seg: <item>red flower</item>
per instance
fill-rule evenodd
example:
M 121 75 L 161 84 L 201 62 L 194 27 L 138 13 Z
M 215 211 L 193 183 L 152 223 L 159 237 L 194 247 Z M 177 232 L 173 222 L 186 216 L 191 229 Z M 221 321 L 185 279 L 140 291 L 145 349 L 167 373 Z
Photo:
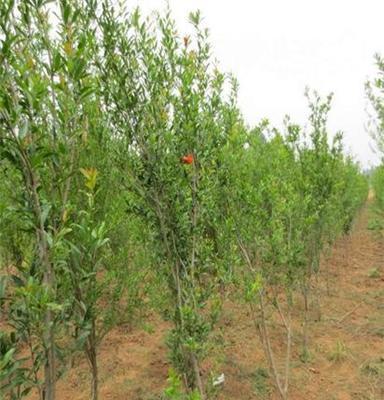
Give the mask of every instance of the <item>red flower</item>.
M 182 156 L 180 159 L 180 161 L 184 164 L 192 164 L 194 162 L 194 158 L 193 154 L 189 154 Z

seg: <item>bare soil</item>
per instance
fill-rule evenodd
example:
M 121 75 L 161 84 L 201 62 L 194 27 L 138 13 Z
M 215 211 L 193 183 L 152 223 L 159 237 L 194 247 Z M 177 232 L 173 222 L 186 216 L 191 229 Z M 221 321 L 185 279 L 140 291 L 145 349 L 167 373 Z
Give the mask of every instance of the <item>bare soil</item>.
M 351 234 L 338 240 L 329 256 L 322 261 L 322 274 L 317 285 L 316 292 L 320 299 L 321 319 L 313 316 L 310 327 L 310 360 L 305 363 L 300 361 L 301 341 L 301 315 L 300 304 L 294 317 L 294 340 L 290 389 L 290 400 L 384 400 L 384 241 L 380 233 L 368 229 L 369 221 L 373 217 L 369 203 L 360 213 Z M 128 330 L 123 327 L 116 328 L 107 335 L 100 348 L 99 355 L 100 383 L 100 400 L 158 400 L 166 384 L 169 366 L 164 338 L 169 326 L 156 316 L 152 316 L 147 324 L 147 329 Z M 218 374 L 225 373 L 225 383 L 217 394 L 218 399 L 279 399 L 267 372 L 267 367 L 261 345 L 246 307 L 237 302 L 227 300 L 225 304 L 222 318 L 216 336 L 217 347 L 213 351 L 205 368 L 213 369 Z M 58 400 L 89 400 L 89 372 L 86 360 L 79 358 L 75 365 L 58 383 Z M 271 324 L 273 345 L 277 352 L 284 347 L 281 325 Z

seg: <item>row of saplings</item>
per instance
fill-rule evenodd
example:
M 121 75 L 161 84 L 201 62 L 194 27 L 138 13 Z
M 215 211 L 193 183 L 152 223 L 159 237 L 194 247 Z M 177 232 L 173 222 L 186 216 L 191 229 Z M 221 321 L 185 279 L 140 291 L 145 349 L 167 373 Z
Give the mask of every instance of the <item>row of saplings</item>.
M 164 397 L 172 399 L 206 399 L 214 395 L 213 375 L 200 368 L 210 351 L 224 297 L 233 295 L 248 304 L 276 389 L 282 399 L 287 399 L 293 338 L 291 319 L 295 306 L 303 307 L 302 360 L 309 359 L 309 310 L 314 301 L 313 287 L 322 252 L 352 227 L 354 216 L 366 197 L 367 184 L 357 165 L 343 154 L 340 134 L 330 141 L 325 127 L 331 99 L 321 100 L 317 94 L 308 95 L 310 107 L 308 132 L 287 120 L 283 134 L 263 122 L 253 130 L 246 128 L 236 104 L 236 80 L 221 73 L 212 60 L 206 29 L 201 28 L 199 12 L 190 16 L 194 34 L 180 39 L 168 12 L 143 21 L 138 10 L 127 12 L 108 1 L 84 0 L 3 0 L 0 5 L 0 247 L 1 276 L 0 285 L 1 323 L 4 328 L 0 336 L 0 390 L 2 398 L 21 399 L 33 390 L 41 400 L 60 398 L 55 384 L 83 351 L 91 369 L 91 399 L 98 399 L 99 385 L 97 354 L 101 340 L 112 327 L 143 318 L 143 311 L 153 307 L 174 324 L 167 337 L 172 374 Z M 287 344 L 283 370 L 272 345 L 270 330 L 271 312 L 280 317 Z

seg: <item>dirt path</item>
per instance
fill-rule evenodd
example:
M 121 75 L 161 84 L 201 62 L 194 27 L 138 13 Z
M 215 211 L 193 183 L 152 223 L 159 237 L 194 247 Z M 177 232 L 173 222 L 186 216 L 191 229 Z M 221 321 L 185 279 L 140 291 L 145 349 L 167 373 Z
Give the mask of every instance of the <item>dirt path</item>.
M 310 361 L 305 364 L 299 360 L 301 327 L 300 309 L 296 317 L 290 400 L 384 400 L 384 243 L 382 237 L 368 229 L 370 207 L 366 206 L 362 211 L 350 236 L 342 238 L 337 242 L 328 261 L 323 262 L 323 273 L 317 290 L 321 300 L 322 315 L 320 321 L 311 323 Z M 141 331 L 128 332 L 121 328 L 113 330 L 104 341 L 100 350 L 100 400 L 152 400 L 161 399 L 160 394 L 166 383 L 168 367 L 164 337 L 167 325 L 154 317 L 149 323 L 147 332 Z M 216 339 L 218 346 L 209 363 L 210 369 L 225 373 L 226 383 L 217 397 L 222 400 L 278 399 L 266 374 L 266 366 L 260 344 L 245 307 L 234 303 L 227 303 Z M 85 361 L 81 361 L 58 383 L 58 400 L 88 400 L 88 368 Z M 281 348 L 280 330 L 273 331 L 275 349 Z

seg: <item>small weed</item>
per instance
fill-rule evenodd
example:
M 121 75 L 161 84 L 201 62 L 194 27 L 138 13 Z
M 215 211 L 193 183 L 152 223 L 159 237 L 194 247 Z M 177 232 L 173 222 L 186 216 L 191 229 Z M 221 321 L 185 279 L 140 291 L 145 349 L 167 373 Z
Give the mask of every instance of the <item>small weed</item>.
M 152 324 L 148 323 L 144 323 L 142 327 L 145 332 L 149 334 L 153 334 L 155 331 L 155 330 Z
M 159 399 L 170 400 L 201 400 L 199 395 L 195 390 L 191 393 L 187 394 L 184 393 L 183 386 L 180 377 L 173 369 L 169 369 L 169 376 L 167 380 L 168 384 L 163 394 Z
M 344 342 L 340 340 L 337 340 L 335 345 L 328 357 L 329 360 L 333 362 L 339 362 L 343 361 L 347 358 L 348 352 L 348 350 Z
M 384 309 L 384 304 L 378 304 L 376 308 L 380 311 L 377 313 L 372 313 L 368 318 L 368 322 L 367 326 L 368 328 L 368 332 L 372 335 L 384 338 L 384 314 L 382 310 Z
M 373 329 L 372 332 L 375 336 L 377 336 L 381 338 L 384 338 L 384 326 L 382 329 L 381 327 L 379 328 Z
M 300 353 L 299 357 L 301 362 L 304 363 L 308 363 L 312 361 L 313 357 L 313 356 L 309 350 L 304 348 L 303 348 L 301 352 Z
M 379 278 L 380 276 L 380 271 L 378 267 L 374 267 L 376 268 L 372 268 L 368 273 L 368 277 L 371 278 Z
M 381 290 L 373 290 L 367 293 L 366 295 L 368 299 L 373 300 L 379 300 L 381 303 L 381 301 L 384 297 L 384 290 L 380 289 Z
M 371 219 L 368 223 L 368 229 L 370 230 L 377 231 L 381 231 L 383 228 L 383 222 L 380 220 L 376 218 L 375 219 Z
M 134 380 L 127 378 L 125 378 L 122 383 L 122 386 L 126 389 L 131 388 L 134 383 L 135 383 Z
M 361 368 L 361 372 L 366 375 L 380 378 L 384 378 L 384 357 L 380 357 L 377 359 L 372 360 L 365 362 Z
M 268 398 L 271 393 L 271 389 L 269 379 L 269 375 L 268 371 L 264 368 L 259 368 L 255 369 L 257 370 L 252 374 L 253 378 L 253 385 L 255 392 L 256 395 L 262 399 L 264 399 Z

